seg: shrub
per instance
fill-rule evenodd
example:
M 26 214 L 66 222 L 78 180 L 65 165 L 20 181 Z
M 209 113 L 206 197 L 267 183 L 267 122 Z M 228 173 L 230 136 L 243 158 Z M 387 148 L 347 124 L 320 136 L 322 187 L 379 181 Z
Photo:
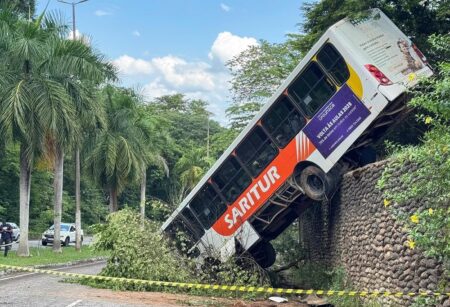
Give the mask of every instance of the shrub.
M 141 226 L 140 215 L 128 208 L 126 208 L 118 212 L 109 215 L 105 224 L 97 225 L 93 227 L 95 234 L 95 241 L 93 245 L 94 249 L 109 251 L 111 256 L 101 274 L 114 277 L 118 277 L 164 281 L 174 281 L 181 282 L 188 281 L 192 282 L 194 278 L 189 269 L 190 265 L 188 259 L 173 253 L 168 242 L 161 235 L 157 226 L 145 220 L 142 228 Z

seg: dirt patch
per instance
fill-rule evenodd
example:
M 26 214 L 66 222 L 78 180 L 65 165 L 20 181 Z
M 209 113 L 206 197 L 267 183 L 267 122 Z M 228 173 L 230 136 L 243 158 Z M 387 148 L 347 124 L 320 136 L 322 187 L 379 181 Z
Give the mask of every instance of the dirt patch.
M 121 303 L 141 305 L 162 306 L 172 307 L 177 306 L 205 306 L 236 307 L 273 307 L 277 306 L 290 307 L 304 307 L 309 306 L 304 304 L 296 302 L 292 302 L 279 304 L 265 300 L 266 301 L 245 301 L 240 299 L 222 298 L 195 296 L 188 295 L 156 292 L 115 291 L 103 289 L 88 289 L 83 292 L 83 297 L 93 299 L 93 300 L 97 299 L 102 301 L 106 300 L 117 303 Z

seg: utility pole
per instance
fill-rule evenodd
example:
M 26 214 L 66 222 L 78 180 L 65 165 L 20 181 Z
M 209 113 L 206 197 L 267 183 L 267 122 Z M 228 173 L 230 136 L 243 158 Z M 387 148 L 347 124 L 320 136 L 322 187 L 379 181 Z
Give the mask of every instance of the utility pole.
M 75 183 L 75 194 L 76 210 L 75 217 L 76 239 L 76 244 L 75 248 L 77 251 L 81 251 L 82 238 L 81 237 L 81 196 L 80 181 L 81 183 L 80 150 L 79 145 L 77 145 L 75 151 L 75 176 L 76 174 Z M 72 37 L 74 42 L 77 39 L 76 34 L 76 15 L 75 9 L 78 4 L 88 1 L 89 0 L 81 0 L 69 2 L 62 0 L 58 0 L 59 2 L 71 5 L 72 7 L 72 32 L 73 30 Z
M 82 0 L 70 2 L 62 0 L 59 0 L 57 1 L 66 4 L 68 4 L 72 6 L 72 26 L 73 34 L 72 32 L 73 40 L 76 40 L 76 5 L 80 4 L 84 2 L 86 2 L 89 0 Z

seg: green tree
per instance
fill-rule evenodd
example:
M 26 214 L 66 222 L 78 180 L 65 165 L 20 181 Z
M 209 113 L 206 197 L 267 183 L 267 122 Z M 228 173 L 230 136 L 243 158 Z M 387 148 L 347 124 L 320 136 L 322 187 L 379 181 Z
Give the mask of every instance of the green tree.
M 140 186 L 140 203 L 141 225 L 144 225 L 145 216 L 146 200 L 147 176 L 148 167 L 153 166 L 162 169 L 167 177 L 169 176 L 169 168 L 165 159 L 161 154 L 164 147 L 170 140 L 168 134 L 160 129 L 160 125 L 161 118 L 153 114 L 147 112 L 146 108 L 140 104 L 137 114 L 136 126 L 143 131 L 146 141 L 147 139 L 143 162 Z
M 176 95 L 164 96 L 159 98 L 147 104 L 145 108 L 150 115 L 158 118 L 158 126 L 161 131 L 165 131 L 166 136 L 161 147 L 161 154 L 165 159 L 170 170 L 170 176 L 166 177 L 163 170 L 153 167 L 149 168 L 147 174 L 149 179 L 147 186 L 152 192 L 152 196 L 162 200 L 166 203 L 176 206 L 182 199 L 185 193 L 180 192 L 184 186 L 179 177 L 179 168 L 176 167 L 178 161 L 184 156 L 188 155 L 191 150 L 198 150 L 202 157 L 201 158 L 207 160 L 208 152 L 209 147 L 209 156 L 211 161 L 216 160 L 223 150 L 223 138 L 218 138 L 218 135 L 228 130 L 219 125 L 219 123 L 211 118 L 212 114 L 207 109 L 207 102 L 202 100 L 192 100 L 186 99 L 181 93 Z
M 432 0 L 428 1 L 414 0 L 371 0 L 367 1 L 349 0 L 325 0 L 321 1 L 312 1 L 304 4 L 301 9 L 304 17 L 303 21 L 299 23 L 299 33 L 288 34 L 286 41 L 280 44 L 272 44 L 266 41 L 261 41 L 259 46 L 254 46 L 246 50 L 229 62 L 228 66 L 232 74 L 231 87 L 234 102 L 228 110 L 228 115 L 234 128 L 242 129 L 259 109 L 263 102 L 271 95 L 325 31 L 336 22 L 346 17 L 356 18 L 363 16 L 368 9 L 377 7 L 383 10 L 401 30 L 411 37 L 421 50 L 428 51 L 430 46 L 426 39 L 433 33 L 447 34 L 450 30 L 450 5 L 448 1 Z M 432 63 L 442 58 L 439 53 L 435 54 L 426 52 Z
M 136 124 L 137 118 L 138 97 L 130 90 L 108 86 L 103 89 L 101 97 L 106 113 L 106 127 L 100 129 L 96 135 L 89 139 L 89 144 L 87 147 L 86 167 L 93 177 L 97 179 L 109 195 L 109 204 L 110 212 L 114 212 L 118 210 L 118 196 L 128 184 L 137 182 L 141 178 L 143 167 L 146 163 L 146 143 L 145 132 Z
M 182 195 L 181 199 L 185 197 L 191 191 L 206 172 L 212 165 L 213 159 L 207 157 L 204 148 L 192 147 L 185 151 L 183 155 L 177 162 L 175 166 L 176 173 L 179 175 L 181 185 L 180 188 L 180 195 Z
M 296 50 L 306 53 L 325 31 L 329 26 L 346 17 L 356 18 L 361 16 L 370 8 L 379 8 L 406 34 L 412 37 L 413 41 L 423 50 L 427 50 L 431 47 L 427 39 L 432 34 L 448 34 L 450 30 L 449 16 L 450 18 L 450 5 L 449 1 L 431 0 L 424 1 L 420 0 L 370 0 L 366 1 L 350 0 L 324 0 L 320 1 L 310 2 L 303 5 L 302 10 L 304 17 L 304 21 L 300 23 L 300 32 L 305 34 L 288 35 L 288 41 L 294 46 Z M 434 57 L 430 59 L 434 62 Z
M 35 0 L 0 0 L 0 7 L 1 7 L 17 12 L 27 18 L 31 18 L 33 17 L 35 12 L 36 2 Z
M 227 115 L 231 123 L 231 128 L 239 131 L 243 129 L 259 110 L 267 98 L 271 96 L 277 88 L 298 63 L 301 59 L 300 53 L 293 48 L 290 43 L 273 44 L 263 40 L 258 46 L 253 46 L 244 51 L 227 63 L 227 65 L 232 75 L 231 86 L 233 101 L 232 105 L 227 109 Z
M 10 11 L 0 10 L 0 55 L 3 59 L 0 64 L 0 131 L 3 138 L 20 144 L 19 161 L 20 174 L 19 181 L 20 214 L 21 236 L 18 252 L 21 256 L 29 256 L 28 241 L 29 204 L 31 181 L 31 172 L 33 157 L 38 150 L 42 150 L 41 141 L 46 134 L 41 116 L 48 118 L 47 97 L 65 96 L 60 84 L 49 79 L 44 68 L 39 67 L 47 60 L 46 56 L 49 52 L 49 40 L 54 38 L 56 34 L 52 20 L 40 18 L 34 22 L 30 22 L 19 19 Z
M 55 179 L 55 237 L 59 237 L 59 225 L 61 221 L 62 206 L 63 174 L 64 154 L 72 144 L 79 144 L 79 136 L 81 135 L 83 120 L 98 112 L 98 106 L 92 104 L 93 100 L 89 93 L 93 90 L 93 85 L 103 82 L 108 76 L 113 74 L 111 65 L 106 63 L 100 55 L 94 52 L 91 47 L 80 41 L 73 41 L 60 38 L 50 42 L 51 48 L 50 57 L 47 61 L 47 73 L 52 76 L 55 83 L 59 83 L 62 87 L 54 96 L 47 95 L 48 107 L 47 112 L 52 115 L 44 119 L 43 127 L 46 127 L 47 145 L 47 151 L 54 157 Z M 61 252 L 59 242 L 57 239 L 53 245 L 54 251 Z M 79 155 L 78 146 L 76 146 L 75 155 Z M 59 37 L 64 37 L 66 33 L 62 32 Z M 80 225 L 80 216 L 76 220 Z M 79 231 L 78 237 L 82 236 Z M 81 213 L 78 208 L 77 213 Z

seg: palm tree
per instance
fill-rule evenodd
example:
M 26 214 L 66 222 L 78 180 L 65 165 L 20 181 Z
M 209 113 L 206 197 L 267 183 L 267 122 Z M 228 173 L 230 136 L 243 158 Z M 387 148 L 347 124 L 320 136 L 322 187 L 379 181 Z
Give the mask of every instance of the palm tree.
M 55 237 L 59 239 L 62 206 L 63 170 L 65 150 L 73 143 L 80 129 L 77 113 L 78 101 L 88 101 L 84 81 L 99 82 L 112 68 L 101 61 L 101 57 L 94 53 L 91 48 L 78 41 L 65 40 L 67 29 L 55 16 L 41 16 L 34 22 L 17 19 L 11 28 L 7 26 L 12 17 L 2 10 L 3 21 L 0 36 L 2 42 L 1 51 L 4 59 L 1 76 L 0 102 L 2 109 L 0 113 L 0 125 L 2 133 L 21 143 L 20 163 L 21 167 L 20 183 L 21 225 L 23 231 L 19 247 L 19 255 L 28 255 L 28 213 L 32 158 L 35 151 L 44 154 L 47 159 L 53 162 L 54 172 L 54 211 Z M 53 247 L 54 251 L 61 252 L 60 241 L 56 239 Z
M 53 42 L 51 57 L 45 66 L 55 81 L 62 85 L 67 96 L 59 100 L 59 106 L 48 103 L 50 113 L 54 117 L 48 117 L 43 126 L 50 127 L 48 135 L 53 138 L 47 150 L 54 154 L 55 160 L 55 231 L 55 237 L 57 237 L 61 220 L 62 202 L 62 192 L 63 184 L 62 180 L 64 157 L 64 152 L 70 144 L 75 144 L 75 155 L 79 158 L 79 149 L 80 139 L 82 134 L 80 130 L 83 119 L 88 122 L 98 111 L 99 106 L 93 103 L 92 95 L 93 87 L 109 78 L 114 76 L 114 71 L 111 65 L 105 62 L 102 56 L 95 53 L 91 48 L 80 41 L 58 39 Z M 78 200 L 76 213 L 78 249 L 80 247 L 81 235 L 79 231 L 81 226 L 80 203 Z M 53 112 L 53 106 L 61 108 L 62 104 L 66 106 L 67 112 Z M 54 251 L 60 251 L 60 242 L 56 240 L 54 245 Z M 79 194 L 75 197 L 79 200 Z
M 149 166 L 155 166 L 162 169 L 167 177 L 169 176 L 169 168 L 167 162 L 161 154 L 162 150 L 171 140 L 167 132 L 163 131 L 161 128 L 162 119 L 157 115 L 147 112 L 149 110 L 140 104 L 137 114 L 137 120 L 135 124 L 144 133 L 144 137 L 146 141 L 146 152 L 143 160 L 141 180 L 140 181 L 140 206 L 141 224 L 144 225 L 145 215 L 146 196 L 147 176 L 147 170 Z
M 181 192 L 183 196 L 188 194 L 202 177 L 205 173 L 212 165 L 214 161 L 212 158 L 206 156 L 204 148 L 200 148 L 192 146 L 190 149 L 186 150 L 181 158 L 176 162 L 175 169 L 179 176 L 181 184 Z
M 44 97 L 51 93 L 58 91 L 52 82 L 40 72 L 39 66 L 43 61 L 48 50 L 47 40 L 56 34 L 51 19 L 43 20 L 42 15 L 34 22 L 25 21 L 20 19 L 8 10 L 0 10 L 0 55 L 2 59 L 0 63 L 0 134 L 7 140 L 20 143 L 20 170 L 19 191 L 21 237 L 18 252 L 19 256 L 29 256 L 28 239 L 29 209 L 29 199 L 31 183 L 31 174 L 33 158 L 41 148 L 41 143 L 44 133 L 39 117 Z M 47 30 L 42 30 L 44 25 Z
M 74 83 L 73 77 L 65 80 L 65 85 L 75 105 L 76 116 L 80 123 L 82 129 L 81 133 L 77 134 L 74 143 L 75 177 L 75 197 L 76 209 L 75 213 L 76 235 L 76 242 L 75 249 L 80 252 L 81 248 L 81 197 L 80 182 L 81 178 L 80 155 L 80 148 L 83 143 L 83 138 L 87 135 L 86 131 L 95 131 L 96 126 L 103 121 L 104 111 L 96 95 L 97 91 L 96 87 L 107 79 L 112 80 L 116 80 L 116 75 L 113 66 L 105 61 L 101 55 L 95 54 L 89 46 L 81 47 L 78 43 L 78 48 L 77 55 L 80 61 L 84 61 L 89 67 L 85 66 L 80 68 L 82 72 L 79 76 L 80 78 Z M 77 42 L 85 43 L 82 39 Z M 87 68 L 89 71 L 82 71 Z
M 88 153 L 86 161 L 86 166 L 93 177 L 98 179 L 109 195 L 109 204 L 110 212 L 114 212 L 118 210 L 118 204 L 117 200 L 118 196 L 128 184 L 138 182 L 142 175 L 144 167 L 147 163 L 147 153 L 145 133 L 140 126 L 136 124 L 139 119 L 137 115 L 138 98 L 131 90 L 127 90 L 111 86 L 107 86 L 103 91 L 102 98 L 106 112 L 106 128 L 100 130 L 96 136 L 89 140 Z

